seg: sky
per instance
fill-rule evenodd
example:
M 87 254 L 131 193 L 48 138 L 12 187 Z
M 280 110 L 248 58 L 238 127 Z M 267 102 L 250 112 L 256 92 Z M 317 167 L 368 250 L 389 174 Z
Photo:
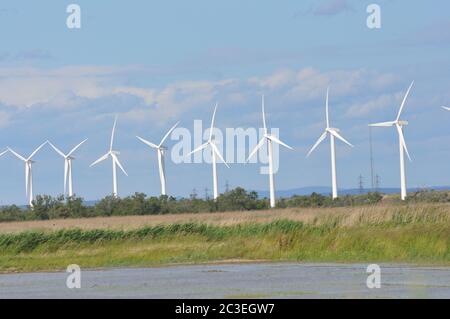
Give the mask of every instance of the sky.
M 330 186 L 330 144 L 324 143 L 307 159 L 305 155 L 323 131 L 325 124 L 325 93 L 330 87 L 330 120 L 355 147 L 337 143 L 338 184 L 340 188 L 357 188 L 360 173 L 370 188 L 369 123 L 393 120 L 410 83 L 415 80 L 402 117 L 409 122 L 404 134 L 413 161 L 406 164 L 408 187 L 422 187 L 450 184 L 450 114 L 439 107 L 450 104 L 450 2 L 441 0 L 431 2 L 391 0 L 249 1 L 105 1 L 16 1 L 3 0 L 0 8 L 0 150 L 9 146 L 21 154 L 28 155 L 47 138 L 66 152 L 86 137 L 90 140 L 78 150 L 74 164 L 74 186 L 76 194 L 90 201 L 111 194 L 111 165 L 107 161 L 89 169 L 90 164 L 107 151 L 114 117 L 118 115 L 115 149 L 121 152 L 120 159 L 129 176 L 119 175 L 119 195 L 124 196 L 139 192 L 157 196 L 160 191 L 156 153 L 137 140 L 137 134 L 156 143 L 175 122 L 180 121 L 180 127 L 193 130 L 194 120 L 201 120 L 208 127 L 215 102 L 219 103 L 216 124 L 219 129 L 261 127 L 261 94 L 265 95 L 268 126 L 279 129 L 279 137 L 295 150 L 279 149 L 279 169 L 275 177 L 276 189 L 281 190 L 310 186 Z M 397 135 L 394 129 L 372 129 L 374 167 L 383 187 L 399 187 L 399 155 Z M 195 187 L 199 195 L 212 188 L 211 164 L 175 164 L 169 158 L 166 164 L 168 193 L 177 196 L 188 196 Z M 36 194 L 59 195 L 63 190 L 63 160 L 47 145 L 34 158 L 34 190 Z M 26 203 L 23 163 L 8 154 L 0 158 L 0 204 Z M 227 184 L 257 190 L 268 190 L 268 176 L 259 173 L 260 163 L 218 166 L 220 192 Z M 81 7 L 81 29 L 68 29 L 66 8 L 73 2 Z M 381 7 L 381 29 L 368 29 L 366 8 L 373 2 Z M 170 148 L 178 142 L 171 137 L 166 144 Z

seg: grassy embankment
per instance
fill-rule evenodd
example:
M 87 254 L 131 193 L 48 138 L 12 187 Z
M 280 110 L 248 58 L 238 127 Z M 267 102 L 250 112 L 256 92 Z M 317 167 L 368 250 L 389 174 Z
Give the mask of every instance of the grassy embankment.
M 405 206 L 399 205 L 329 209 L 294 209 L 253 212 L 238 212 L 213 214 L 166 216 L 156 224 L 150 222 L 130 228 L 109 226 L 105 217 L 105 224 L 94 219 L 99 229 L 86 229 L 63 228 L 56 230 L 39 230 L 32 227 L 25 231 L 18 231 L 17 225 L 11 233 L 0 230 L 0 272 L 51 270 L 60 270 L 73 263 L 85 267 L 151 266 L 178 263 L 194 263 L 231 260 L 329 262 L 399 262 L 450 265 L 450 204 L 419 204 Z M 54 225 L 57 221 L 48 221 Z

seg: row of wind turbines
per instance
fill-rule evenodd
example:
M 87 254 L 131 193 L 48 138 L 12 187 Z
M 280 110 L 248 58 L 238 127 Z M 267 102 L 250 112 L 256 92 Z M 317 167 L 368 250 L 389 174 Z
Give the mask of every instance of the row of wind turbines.
M 73 154 L 89 139 L 85 139 L 73 148 L 66 154 L 49 141 L 44 142 L 27 157 L 22 156 L 9 147 L 4 151 L 0 153 L 0 157 L 9 152 L 25 163 L 25 179 L 27 199 L 29 206 L 33 207 L 33 181 L 32 172 L 33 158 L 41 148 L 48 144 L 64 159 L 64 195 L 74 196 L 72 168 Z M 331 126 L 329 112 L 329 89 L 327 89 L 325 108 L 326 128 L 307 154 L 308 158 L 320 144 L 328 137 L 330 138 L 332 199 L 338 198 L 336 159 L 336 138 L 349 146 L 354 146 L 342 136 L 339 129 Z M 400 119 L 407 99 L 414 82 L 412 82 L 405 94 L 396 117 L 393 121 L 370 124 L 368 125 L 374 127 L 395 127 L 399 138 L 401 199 L 405 201 L 407 194 L 404 153 L 411 160 L 406 144 L 402 128 L 409 123 Z M 246 163 L 267 143 L 269 166 L 270 207 L 275 207 L 276 203 L 273 167 L 273 142 L 293 151 L 293 148 L 268 132 L 265 113 L 264 95 L 262 101 L 263 136 L 256 146 L 250 153 Z M 218 104 L 216 103 L 212 117 L 208 140 L 188 154 L 187 157 L 209 147 L 212 157 L 213 195 L 215 201 L 219 195 L 218 189 L 217 158 L 229 168 L 220 152 L 213 135 L 214 125 Z M 180 122 L 178 122 L 169 129 L 158 144 L 153 143 L 139 136 L 136 136 L 139 140 L 157 152 L 161 191 L 161 195 L 166 195 L 165 152 L 169 149 L 163 144 Z M 119 152 L 113 149 L 117 119 L 116 115 L 113 126 L 108 152 L 103 155 L 91 164 L 90 168 L 110 158 L 112 163 L 113 188 L 112 193 L 114 197 L 118 196 L 117 166 L 125 175 L 129 176 L 118 159 Z M 450 111 L 450 107 L 441 106 L 445 110 Z

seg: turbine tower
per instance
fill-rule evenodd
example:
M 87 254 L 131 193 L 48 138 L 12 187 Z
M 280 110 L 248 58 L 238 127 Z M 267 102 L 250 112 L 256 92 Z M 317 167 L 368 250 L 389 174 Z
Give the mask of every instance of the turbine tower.
M 283 146 L 289 149 L 293 150 L 293 148 L 283 142 L 273 135 L 268 133 L 266 122 L 264 104 L 264 94 L 262 97 L 262 110 L 263 126 L 264 134 L 263 136 L 256 146 L 249 155 L 247 162 L 251 159 L 264 144 L 267 141 L 268 156 L 269 160 L 269 177 L 270 199 L 270 207 L 274 208 L 276 204 L 275 201 L 275 191 L 273 171 L 273 142 Z
M 401 199 L 405 201 L 407 194 L 406 177 L 405 170 L 404 155 L 405 151 L 409 160 L 411 160 L 406 144 L 403 133 L 403 127 L 409 124 L 407 123 L 409 122 L 400 120 L 401 115 L 407 98 L 414 83 L 414 80 L 410 85 L 404 97 L 397 115 L 396 119 L 393 121 L 371 124 L 368 126 L 379 127 L 390 127 L 395 126 L 398 134 L 399 140 L 400 164 L 401 193 Z
M 113 185 L 113 190 L 112 194 L 113 198 L 118 196 L 117 175 L 117 166 L 119 167 L 126 176 L 128 176 L 128 175 L 121 164 L 118 159 L 118 155 L 121 153 L 113 150 L 113 146 L 115 131 L 117 120 L 117 115 L 115 118 L 111 136 L 110 145 L 109 151 L 94 162 L 89 166 L 92 167 L 101 162 L 109 158 L 110 157 L 112 161 L 112 165 Z
M 164 155 L 165 157 L 165 152 L 168 148 L 163 145 L 163 144 L 168 137 L 176 127 L 179 123 L 178 121 L 164 136 L 158 145 L 155 144 L 138 136 L 136 136 L 137 138 L 150 147 L 156 149 L 158 158 L 159 171 L 161 187 L 161 195 L 166 195 L 166 183 L 165 166 Z
M 215 201 L 218 196 L 218 183 L 217 170 L 216 166 L 217 156 L 229 169 L 229 166 L 224 159 L 220 153 L 215 141 L 213 137 L 213 133 L 215 116 L 217 110 L 218 104 L 216 103 L 213 114 L 211 124 L 209 138 L 207 142 L 201 145 L 188 154 L 187 157 L 195 153 L 208 147 L 208 145 L 211 149 L 212 158 L 213 178 L 213 197 Z
M 67 183 L 68 185 L 68 196 L 72 198 L 74 194 L 73 191 L 72 166 L 72 160 L 76 159 L 71 155 L 82 145 L 89 139 L 85 139 L 80 143 L 73 148 L 69 153 L 65 154 L 55 146 L 49 141 L 48 142 L 53 149 L 60 155 L 64 158 L 64 195 L 66 195 L 67 191 Z
M 34 162 L 32 159 L 41 148 L 46 144 L 47 144 L 47 141 L 46 141 L 33 151 L 28 158 L 26 158 L 20 155 L 10 148 L 8 146 L 8 150 L 15 156 L 19 159 L 23 161 L 25 165 L 25 174 L 26 194 L 29 207 L 33 207 L 33 184 L 32 169 L 32 165 Z
M 329 88 L 327 88 L 326 103 L 326 127 L 324 131 L 317 141 L 308 153 L 306 157 L 309 157 L 313 151 L 317 148 L 320 143 L 326 139 L 328 135 L 330 136 L 331 158 L 331 165 L 332 187 L 332 198 L 335 199 L 338 197 L 337 184 L 336 159 L 335 137 L 351 147 L 354 146 L 339 134 L 340 130 L 336 128 L 330 127 L 329 112 Z
M 450 111 L 450 107 L 448 107 L 442 106 L 442 108 L 448 111 Z

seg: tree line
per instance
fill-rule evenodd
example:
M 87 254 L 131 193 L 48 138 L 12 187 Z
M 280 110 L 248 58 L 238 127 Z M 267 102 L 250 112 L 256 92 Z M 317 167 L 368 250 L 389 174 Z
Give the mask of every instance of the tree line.
M 33 208 L 25 208 L 14 205 L 0 207 L 0 222 L 28 220 L 39 220 L 109 216 L 147 215 L 235 211 L 245 211 L 269 209 L 269 198 L 258 198 L 258 194 L 253 191 L 247 191 L 240 186 L 219 196 L 217 200 L 197 198 L 194 194 L 189 198 L 177 198 L 169 196 L 150 197 L 143 193 L 138 193 L 122 198 L 108 196 L 89 206 L 81 197 L 66 197 L 62 196 L 54 197 L 46 195 L 38 195 L 33 202 Z M 330 196 L 314 193 L 304 196 L 297 195 L 287 198 L 280 198 L 277 203 L 277 208 L 304 207 L 339 207 L 378 204 L 383 198 L 382 194 L 375 192 L 361 195 L 345 195 L 333 200 Z M 450 202 L 449 192 L 422 191 L 410 195 L 408 202 Z

